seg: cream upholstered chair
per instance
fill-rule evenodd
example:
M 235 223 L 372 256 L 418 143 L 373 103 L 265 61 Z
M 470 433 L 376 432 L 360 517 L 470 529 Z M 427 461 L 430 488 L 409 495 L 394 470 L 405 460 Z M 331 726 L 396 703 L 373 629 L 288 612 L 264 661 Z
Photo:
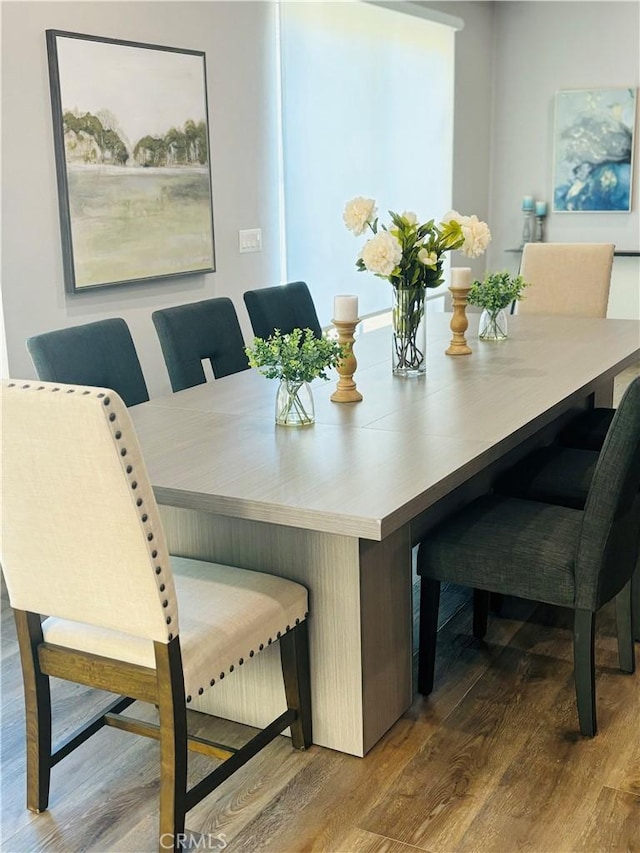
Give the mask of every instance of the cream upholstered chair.
M 524 297 L 518 304 L 518 314 L 564 314 L 576 316 L 606 317 L 615 244 L 605 243 L 598 244 L 578 243 L 529 243 L 524 245 L 520 273 L 531 286 L 525 290 Z
M 25 691 L 27 751 L 27 808 L 37 812 L 47 809 L 51 768 L 105 724 L 159 739 L 161 760 L 160 803 L 160 850 L 178 849 L 186 812 L 290 725 L 294 748 L 304 748 L 311 743 L 310 700 L 307 637 L 307 590 L 296 583 L 264 573 L 169 556 L 156 503 L 129 414 L 121 398 L 112 390 L 45 383 L 4 381 L 2 386 L 3 422 L 2 565 L 17 627 Z M 238 750 L 188 737 L 186 709 L 189 703 L 267 646 L 279 640 L 288 710 Z M 119 699 L 52 751 L 50 675 L 119 694 Z M 187 750 L 190 746 L 225 761 L 187 791 Z M 120 714 L 134 699 L 156 704 L 160 725 L 152 725 Z

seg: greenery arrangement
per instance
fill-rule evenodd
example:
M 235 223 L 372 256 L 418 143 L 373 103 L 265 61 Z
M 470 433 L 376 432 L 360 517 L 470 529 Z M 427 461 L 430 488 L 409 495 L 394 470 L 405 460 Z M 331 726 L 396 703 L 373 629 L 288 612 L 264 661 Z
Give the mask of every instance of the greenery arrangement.
M 325 338 L 317 339 L 311 329 L 302 330 L 298 328 L 283 336 L 278 328 L 269 339 L 255 338 L 252 346 L 245 349 L 250 365 L 268 378 L 283 379 L 290 383 L 299 383 L 308 382 L 317 377 L 328 379 L 326 368 L 335 367 L 344 356 L 343 347 L 336 341 Z
M 346 355 L 344 348 L 337 341 L 326 338 L 317 339 L 311 329 L 296 329 L 284 335 L 277 329 L 269 339 L 254 338 L 253 346 L 245 348 L 250 365 L 268 378 L 280 379 L 280 384 L 276 400 L 276 424 L 288 426 L 304 426 L 314 423 L 314 408 L 310 389 L 304 384 L 318 377 L 328 379 L 326 372 L 327 368 L 336 366 Z
M 512 276 L 506 271 L 494 273 L 489 273 L 482 282 L 474 281 L 468 295 L 467 300 L 469 304 L 478 306 L 486 310 L 491 314 L 495 314 L 502 309 L 506 308 L 514 301 L 518 301 L 522 298 L 523 290 L 529 285 L 520 275 Z

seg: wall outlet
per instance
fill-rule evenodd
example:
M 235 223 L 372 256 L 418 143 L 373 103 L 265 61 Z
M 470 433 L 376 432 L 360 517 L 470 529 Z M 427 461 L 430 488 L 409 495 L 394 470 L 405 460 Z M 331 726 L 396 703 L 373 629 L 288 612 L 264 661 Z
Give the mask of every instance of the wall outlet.
M 262 236 L 260 228 L 253 229 L 239 230 L 239 253 L 260 252 L 262 248 Z

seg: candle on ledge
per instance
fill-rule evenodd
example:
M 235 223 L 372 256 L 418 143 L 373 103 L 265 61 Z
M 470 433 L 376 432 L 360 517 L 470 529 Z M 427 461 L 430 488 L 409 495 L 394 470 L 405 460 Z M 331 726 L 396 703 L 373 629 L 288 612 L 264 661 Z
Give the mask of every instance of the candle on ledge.
M 458 268 L 451 268 L 451 287 L 460 288 L 470 287 L 472 281 L 471 268 L 463 267 Z
M 536 216 L 540 216 L 544 217 L 547 213 L 547 203 L 544 201 L 536 201 L 535 206 L 535 210 Z
M 356 322 L 358 319 L 358 297 L 353 295 L 339 295 L 334 298 L 334 306 L 333 319 L 337 321 L 346 322 Z
M 534 207 L 534 201 L 533 196 L 528 195 L 523 197 L 522 204 L 522 211 L 533 211 Z

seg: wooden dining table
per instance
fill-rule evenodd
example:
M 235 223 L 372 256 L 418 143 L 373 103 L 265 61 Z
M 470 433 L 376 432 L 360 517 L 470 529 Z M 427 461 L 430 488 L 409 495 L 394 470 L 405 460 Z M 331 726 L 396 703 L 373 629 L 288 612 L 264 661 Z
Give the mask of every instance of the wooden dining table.
M 308 588 L 314 743 L 363 757 L 412 703 L 412 549 L 437 521 L 488 489 L 496 475 L 535 446 L 547 443 L 570 417 L 590 405 L 611 405 L 614 376 L 639 358 L 640 325 L 637 321 L 548 316 L 510 316 L 508 340 L 486 343 L 477 340 L 478 315 L 470 315 L 467 336 L 473 354 L 453 357 L 444 354 L 451 337 L 449 313 L 428 315 L 426 375 L 408 380 L 391 375 L 391 327 L 357 336 L 354 348 L 358 363 L 355 378 L 363 402 L 343 404 L 330 401 L 337 379 L 313 381 L 316 423 L 305 428 L 278 427 L 273 420 L 277 383 L 249 370 L 141 404 L 131 409 L 172 553 L 273 573 L 301 582 Z M 235 674 L 198 699 L 199 710 L 262 727 L 281 712 L 284 702 L 277 643 L 236 670 Z

